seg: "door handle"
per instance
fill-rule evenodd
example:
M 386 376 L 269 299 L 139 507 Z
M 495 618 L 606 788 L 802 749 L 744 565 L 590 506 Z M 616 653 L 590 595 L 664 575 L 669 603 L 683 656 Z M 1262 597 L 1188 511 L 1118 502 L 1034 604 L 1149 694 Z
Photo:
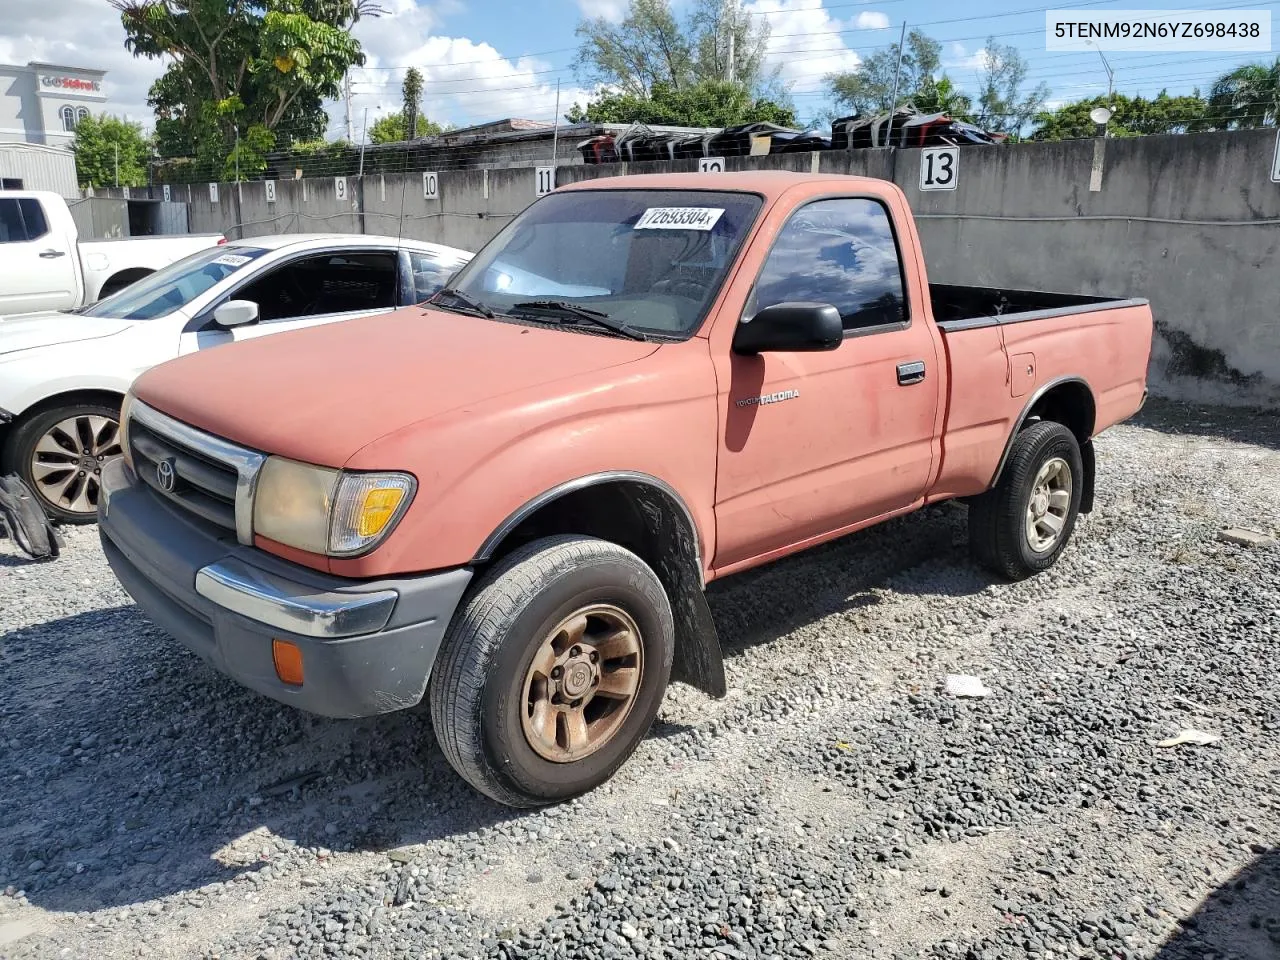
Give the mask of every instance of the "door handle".
M 51 249 L 40 252 L 38 257 L 48 259 L 59 258 L 65 256 L 65 251 L 61 251 Z
M 924 361 L 911 361 L 897 365 L 897 378 L 899 385 L 913 385 L 924 381 L 926 376 L 926 366 Z

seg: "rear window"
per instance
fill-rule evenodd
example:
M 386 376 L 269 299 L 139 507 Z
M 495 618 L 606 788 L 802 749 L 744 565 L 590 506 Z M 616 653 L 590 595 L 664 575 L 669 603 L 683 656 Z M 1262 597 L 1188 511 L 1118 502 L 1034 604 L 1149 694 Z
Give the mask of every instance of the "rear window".
M 48 233 L 48 225 L 42 208 L 38 200 L 31 198 L 25 198 L 18 201 L 26 229 L 26 236 L 28 241 L 37 239 Z

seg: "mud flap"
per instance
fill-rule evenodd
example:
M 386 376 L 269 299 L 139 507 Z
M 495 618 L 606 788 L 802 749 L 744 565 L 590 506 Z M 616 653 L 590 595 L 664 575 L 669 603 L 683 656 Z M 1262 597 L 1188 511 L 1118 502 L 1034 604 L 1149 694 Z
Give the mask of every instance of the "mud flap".
M 54 559 L 58 557 L 64 544 L 60 534 L 51 524 L 35 496 L 17 474 L 0 478 L 0 538 L 10 537 L 23 552 L 36 559 Z
M 1095 452 L 1092 440 L 1080 445 L 1080 450 L 1083 472 L 1081 497 L 1080 501 L 1079 512 L 1086 514 L 1092 512 L 1094 504 L 1095 480 Z
M 727 695 L 727 682 L 718 634 L 701 582 L 697 543 L 689 529 L 677 519 L 679 514 L 646 490 L 637 495 L 638 504 L 661 552 L 654 569 L 667 591 L 674 619 L 676 644 L 670 680 L 686 683 L 717 699 Z

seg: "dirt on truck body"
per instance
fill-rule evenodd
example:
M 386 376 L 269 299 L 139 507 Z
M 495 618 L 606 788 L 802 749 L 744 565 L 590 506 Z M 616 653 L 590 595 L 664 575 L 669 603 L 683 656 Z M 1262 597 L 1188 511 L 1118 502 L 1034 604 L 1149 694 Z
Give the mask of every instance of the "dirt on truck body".
M 1093 509 L 1094 436 L 1142 407 L 1153 325 L 1147 302 L 929 284 L 907 200 L 894 184 L 866 178 L 758 173 L 624 177 L 576 184 L 539 199 L 505 228 L 425 306 L 220 348 L 158 366 L 137 381 L 123 411 L 126 456 L 104 479 L 100 530 L 107 557 L 125 587 L 156 623 L 238 682 L 284 702 L 327 716 L 361 716 L 410 707 L 427 697 L 436 734 L 450 764 L 477 789 L 506 804 L 530 807 L 576 796 L 609 779 L 648 730 L 671 678 L 723 696 L 726 679 L 704 584 L 942 500 L 966 500 L 973 557 L 1007 578 L 1022 578 L 1048 569 L 1067 545 L 1078 513 Z

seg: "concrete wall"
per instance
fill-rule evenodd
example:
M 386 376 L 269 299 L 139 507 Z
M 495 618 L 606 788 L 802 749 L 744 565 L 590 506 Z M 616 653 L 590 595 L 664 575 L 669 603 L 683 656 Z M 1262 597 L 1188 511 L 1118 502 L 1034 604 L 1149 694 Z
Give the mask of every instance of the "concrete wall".
M 919 191 L 921 151 L 884 149 L 728 159 L 729 170 L 770 168 L 872 176 L 895 181 L 904 190 L 917 217 L 931 280 L 990 285 L 1151 299 L 1159 330 L 1152 386 L 1162 392 L 1208 400 L 1280 403 L 1280 285 L 1274 277 L 1280 254 L 1280 185 L 1269 180 L 1277 133 L 1274 129 L 1228 133 L 963 148 L 955 191 Z M 263 184 L 221 185 L 219 204 L 208 203 L 207 185 L 192 186 L 191 230 L 223 230 L 231 238 L 278 232 L 347 231 L 404 235 L 476 250 L 536 197 L 534 168 L 441 171 L 438 200 L 424 200 L 420 173 L 347 179 L 348 199 L 339 203 L 332 178 L 276 182 L 277 202 L 268 205 Z M 584 178 L 696 168 L 696 161 L 560 167 L 559 185 Z

